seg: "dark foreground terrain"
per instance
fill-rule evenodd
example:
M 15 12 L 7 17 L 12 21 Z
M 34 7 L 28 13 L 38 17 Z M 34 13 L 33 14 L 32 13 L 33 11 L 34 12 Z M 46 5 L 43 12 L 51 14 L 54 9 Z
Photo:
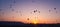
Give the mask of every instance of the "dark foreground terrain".
M 20 22 L 13 22 L 9 21 L 11 22 L 5 21 L 0 21 L 0 27 L 60 27 L 60 23 L 54 24 L 27 24 Z

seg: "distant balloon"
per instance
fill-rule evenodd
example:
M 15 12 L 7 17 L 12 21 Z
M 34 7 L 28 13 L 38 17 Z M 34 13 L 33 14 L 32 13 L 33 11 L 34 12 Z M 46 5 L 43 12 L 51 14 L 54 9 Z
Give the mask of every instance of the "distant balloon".
M 14 18 L 14 16 L 11 17 Z
M 38 11 L 36 10 L 34 10 L 34 13 Z
M 48 11 L 51 12 L 51 10 Z
M 36 11 L 37 13 L 37 10 Z
M 16 0 L 14 0 L 14 3 L 16 3 Z
M 34 14 L 36 12 L 34 9 Z
M 31 14 L 33 13 L 31 12 L 30 12 Z
M 32 0 L 32 2 L 36 2 L 33 0 Z
M 22 16 L 21 12 L 20 15 Z
M 22 13 L 20 10 L 19 13 Z
M 41 12 L 39 11 L 38 11 L 39 13 Z
M 15 12 L 18 13 L 18 11 Z
M 56 8 L 53 9 L 56 10 Z
M 14 11 L 14 9 L 11 10 Z
M 0 9 L 1 12 L 3 10 L 1 9 Z
M 4 12 L 1 13 L 4 15 Z
M 22 17 L 22 14 L 20 10 L 19 12 Z
M 26 19 L 29 20 L 29 18 Z
M 21 14 L 20 14 L 21 16 L 23 15 Z
M 58 13 L 57 10 L 56 13 Z
M 53 9 L 56 10 L 56 8 Z M 56 12 L 57 14 L 57 11 Z
M 10 4 L 10 8 L 12 8 L 12 4 Z

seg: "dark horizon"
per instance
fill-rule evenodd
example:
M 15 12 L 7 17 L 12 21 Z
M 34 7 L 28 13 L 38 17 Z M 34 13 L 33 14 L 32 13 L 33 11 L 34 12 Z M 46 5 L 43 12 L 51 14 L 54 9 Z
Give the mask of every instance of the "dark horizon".
M 22 27 L 20 26 L 25 27 L 37 27 L 35 26 L 40 27 L 58 27 L 59 26 L 60 27 L 60 23 L 54 24 L 37 24 L 29 23 L 31 24 L 19 22 L 7 21 L 0 21 L 0 26 L 4 26 L 2 27 L 6 26 L 10 27 L 11 25 L 11 27 L 14 26 L 18 27 L 16 26 Z
M 0 23 L 8 23 L 6 22 L 10 23 L 14 23 L 14 22 L 26 24 L 35 24 L 33 23 L 26 23 L 18 21 L 0 21 Z M 36 23 L 39 24 L 60 24 L 60 23 Z

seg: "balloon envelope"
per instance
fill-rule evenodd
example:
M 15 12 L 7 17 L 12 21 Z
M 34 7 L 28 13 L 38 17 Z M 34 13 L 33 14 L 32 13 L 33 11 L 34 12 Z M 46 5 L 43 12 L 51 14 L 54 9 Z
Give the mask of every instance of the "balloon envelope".
M 53 9 L 56 10 L 56 8 Z
M 29 20 L 29 18 L 26 19 Z

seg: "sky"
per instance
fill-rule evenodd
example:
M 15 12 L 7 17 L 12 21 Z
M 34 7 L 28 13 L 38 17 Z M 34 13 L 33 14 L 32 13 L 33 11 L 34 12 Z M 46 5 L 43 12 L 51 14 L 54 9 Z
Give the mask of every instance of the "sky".
M 15 21 L 27 23 L 60 23 L 60 0 L 0 0 L 0 21 Z M 34 13 L 34 11 L 35 11 L 35 12 Z

